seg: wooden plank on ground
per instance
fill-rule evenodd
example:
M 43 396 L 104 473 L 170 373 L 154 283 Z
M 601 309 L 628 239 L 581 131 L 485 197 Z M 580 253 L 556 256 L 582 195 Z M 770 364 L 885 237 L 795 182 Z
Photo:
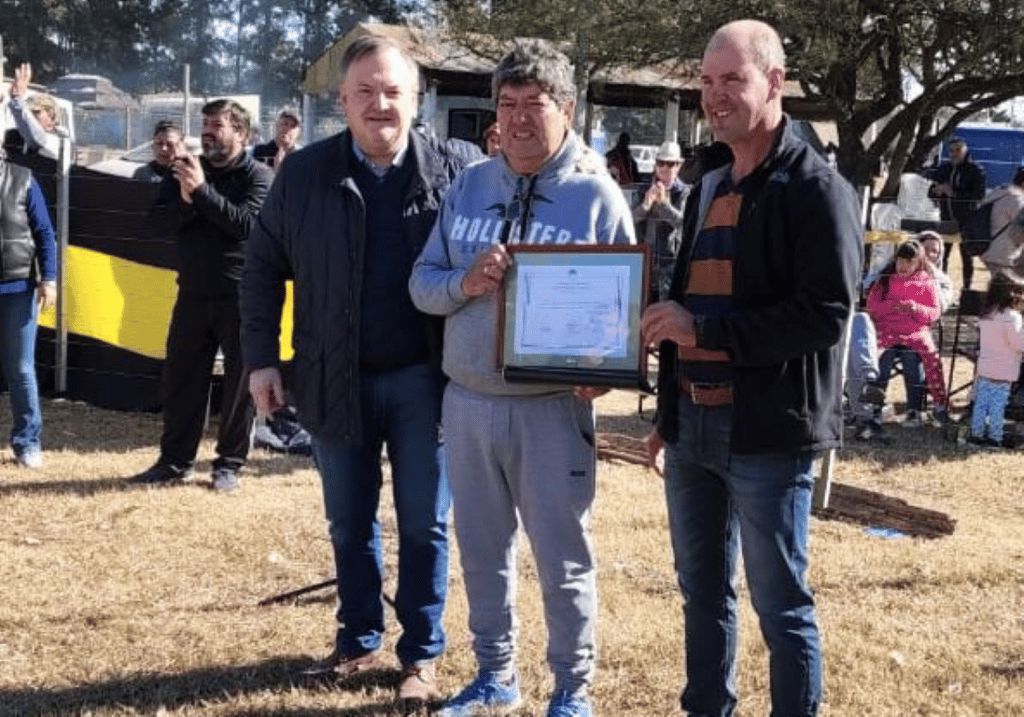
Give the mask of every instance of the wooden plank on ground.
M 936 538 L 951 535 L 957 522 L 944 513 L 911 505 L 905 501 L 872 491 L 833 482 L 828 508 L 813 510 L 814 515 L 819 518 L 841 520 L 873 527 L 889 528 L 914 537 Z
M 951 535 L 957 522 L 944 513 L 911 505 L 905 501 L 876 492 L 839 483 L 831 482 L 828 508 L 813 508 L 813 514 L 818 518 L 846 521 L 866 526 L 892 529 L 913 537 L 936 538 Z M 648 460 L 645 442 L 641 439 L 621 434 L 607 433 L 597 433 L 597 458 L 608 461 L 615 460 L 645 466 Z

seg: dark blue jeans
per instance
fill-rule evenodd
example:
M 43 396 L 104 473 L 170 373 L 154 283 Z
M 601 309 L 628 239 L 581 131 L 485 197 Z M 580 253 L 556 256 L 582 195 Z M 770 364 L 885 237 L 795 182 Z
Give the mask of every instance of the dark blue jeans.
M 10 439 L 15 455 L 20 456 L 27 452 L 40 450 L 40 438 L 42 421 L 34 359 L 37 329 L 37 310 L 36 291 L 31 290 L 10 294 L 0 294 L 0 362 L 9 391 L 13 422 Z
M 907 410 L 923 410 L 927 386 L 924 368 L 920 356 L 914 351 L 905 347 L 891 347 L 883 351 L 879 358 L 879 364 L 877 384 L 884 390 L 887 386 L 895 363 L 897 359 L 902 363 L 902 373 L 907 399 Z
M 380 649 L 384 632 L 383 561 L 380 524 L 377 515 L 382 484 L 381 449 L 387 446 L 398 533 L 398 584 L 395 599 L 397 617 L 404 631 L 397 643 L 397 655 L 404 666 L 432 660 L 443 652 L 445 641 L 442 620 L 447 591 L 448 553 L 447 520 L 451 502 L 439 433 L 442 374 L 427 365 L 417 365 L 393 371 L 362 376 L 361 390 L 363 440 L 360 444 L 314 437 L 313 454 L 321 476 L 326 513 L 334 555 L 339 595 L 337 649 L 343 655 L 353 656 Z
M 679 440 L 666 446 L 665 487 L 675 567 L 684 602 L 687 681 L 681 699 L 682 710 L 695 717 L 729 717 L 736 707 L 736 661 L 738 622 L 735 570 L 741 550 L 748 588 L 770 656 L 771 717 L 807 717 L 817 714 L 822 694 L 822 671 L 820 641 L 813 598 L 805 579 L 808 562 L 808 534 L 813 482 L 812 453 L 739 455 L 728 450 L 733 408 L 694 406 L 687 397 L 679 396 Z

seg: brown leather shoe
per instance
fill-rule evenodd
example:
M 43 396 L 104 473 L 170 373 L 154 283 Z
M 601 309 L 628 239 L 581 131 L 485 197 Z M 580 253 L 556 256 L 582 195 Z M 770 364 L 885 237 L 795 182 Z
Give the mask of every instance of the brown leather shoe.
M 402 667 L 402 675 L 398 690 L 398 699 L 408 701 L 415 701 L 425 703 L 440 700 L 441 694 L 437 687 L 435 667 L 433 661 L 416 665 L 407 665 Z

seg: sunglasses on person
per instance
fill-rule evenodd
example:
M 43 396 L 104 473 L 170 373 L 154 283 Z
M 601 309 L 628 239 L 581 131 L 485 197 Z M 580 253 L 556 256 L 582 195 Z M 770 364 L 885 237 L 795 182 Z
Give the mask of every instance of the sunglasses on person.
M 679 162 L 668 160 L 656 160 L 655 164 L 659 167 L 667 167 L 676 166 L 680 164 Z

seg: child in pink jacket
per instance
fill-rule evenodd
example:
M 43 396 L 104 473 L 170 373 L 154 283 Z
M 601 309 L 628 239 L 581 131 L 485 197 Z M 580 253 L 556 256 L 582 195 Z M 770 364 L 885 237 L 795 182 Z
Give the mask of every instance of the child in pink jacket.
M 1012 384 L 1018 379 L 1024 347 L 1024 321 L 1020 312 L 1024 303 L 1024 285 L 1002 273 L 997 273 L 991 280 L 987 293 L 985 311 L 979 322 L 980 348 L 975 381 L 975 398 L 972 416 L 971 443 L 994 447 L 1012 447 L 1011 443 L 1004 443 L 1003 422 Z
M 879 351 L 895 346 L 904 346 L 916 352 L 922 358 L 929 392 L 934 400 L 933 416 L 942 423 L 948 420 L 947 398 L 943 367 L 930 327 L 941 316 L 934 280 L 929 263 L 925 258 L 921 244 L 915 240 L 908 240 L 898 245 L 894 262 L 885 268 L 869 292 L 866 308 L 876 328 Z

